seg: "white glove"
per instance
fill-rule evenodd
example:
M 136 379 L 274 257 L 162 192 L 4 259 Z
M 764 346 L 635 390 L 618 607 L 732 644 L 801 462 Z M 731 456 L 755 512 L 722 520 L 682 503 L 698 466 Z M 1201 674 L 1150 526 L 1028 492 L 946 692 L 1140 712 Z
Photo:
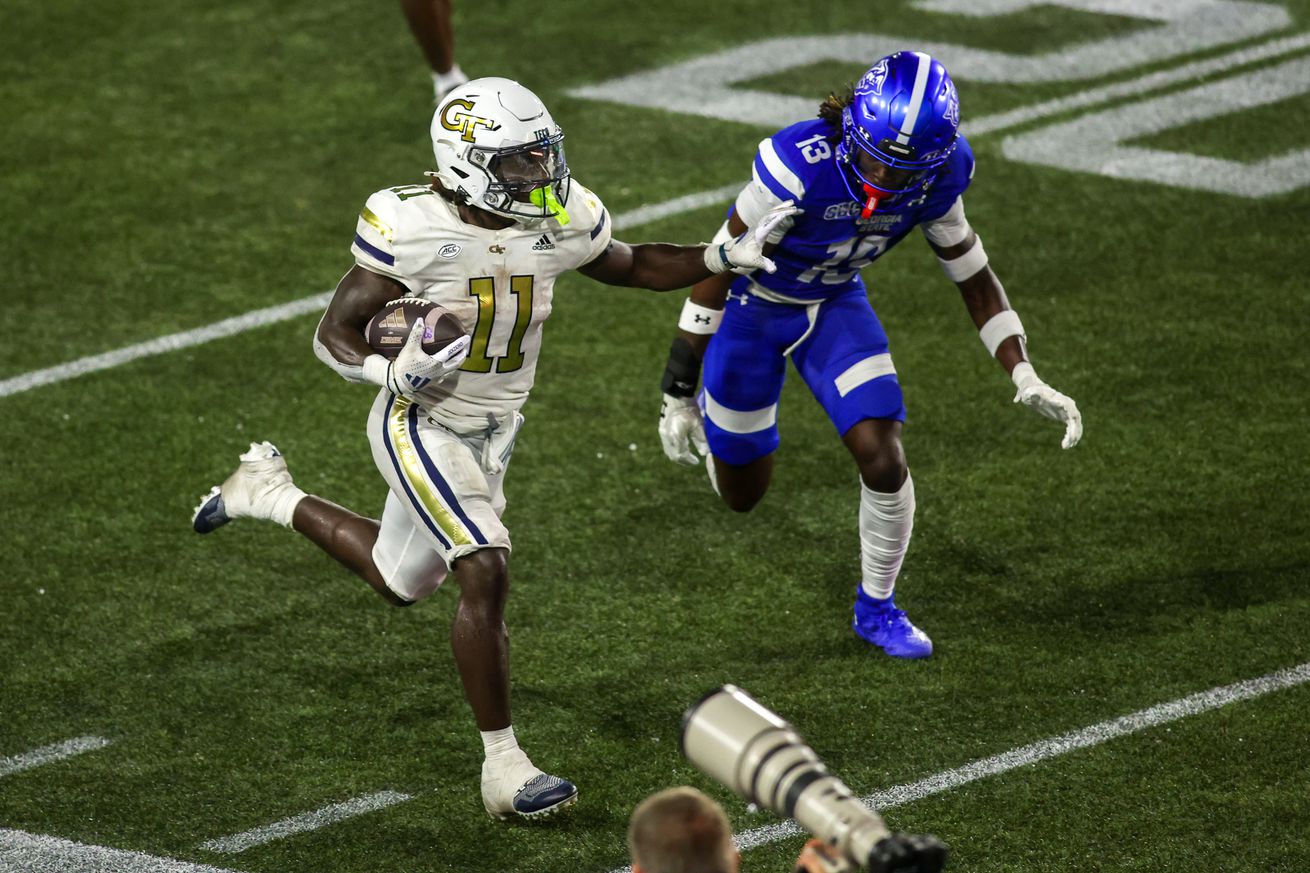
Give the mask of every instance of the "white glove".
M 748 227 L 743 234 L 720 245 L 709 245 L 705 251 L 705 264 L 712 273 L 721 273 L 729 269 L 744 275 L 761 268 L 769 273 L 775 272 L 776 266 L 771 260 L 763 255 L 762 250 L 769 236 L 779 224 L 790 219 L 801 211 L 792 200 L 787 200 L 765 213 L 753 227 Z
M 433 391 L 439 382 L 457 370 L 467 357 L 472 339 L 467 335 L 460 337 L 433 355 L 426 354 L 422 349 L 424 323 L 421 318 L 415 323 L 400 353 L 388 367 L 385 380 L 386 386 L 392 393 L 417 402 L 440 400 L 444 395 Z
M 709 452 L 701 411 L 693 398 L 680 398 L 664 394 L 658 429 L 660 438 L 665 454 L 670 460 L 683 464 L 695 466 L 700 460 L 692 451 L 692 446 L 703 457 Z
M 1075 402 L 1069 397 L 1057 391 L 1040 379 L 1030 364 L 1023 362 L 1014 367 L 1012 378 L 1018 390 L 1013 401 L 1034 409 L 1044 416 L 1066 424 L 1066 431 L 1060 446 L 1064 449 L 1073 448 L 1079 441 L 1083 431 L 1081 415 Z

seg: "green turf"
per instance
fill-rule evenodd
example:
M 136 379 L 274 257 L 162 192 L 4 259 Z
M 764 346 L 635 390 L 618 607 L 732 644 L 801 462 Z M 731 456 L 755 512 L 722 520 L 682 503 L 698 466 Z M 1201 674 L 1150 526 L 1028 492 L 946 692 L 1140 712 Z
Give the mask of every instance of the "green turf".
M 867 273 L 911 409 L 904 441 L 919 493 L 916 531 L 899 598 L 939 646 L 931 661 L 906 664 L 871 654 L 846 627 L 857 570 L 855 472 L 820 408 L 790 373 L 774 489 L 754 513 L 735 516 L 716 502 L 701 472 L 667 463 L 657 441 L 658 378 L 681 300 L 561 278 L 527 422 L 508 478 L 515 729 L 539 764 L 579 782 L 583 799 L 568 815 L 540 826 L 492 824 L 476 798 L 480 750 L 446 641 L 454 590 L 410 610 L 392 610 L 327 558 L 285 531 L 247 523 L 202 539 L 187 529 L 191 506 L 252 438 L 276 441 L 303 487 L 373 515 L 385 497 L 362 430 L 371 392 L 343 383 L 309 354 L 314 315 L 0 400 L 0 758 L 82 734 L 111 738 L 108 749 L 0 779 L 0 826 L 262 873 L 483 870 L 604 872 L 626 862 L 622 833 L 632 806 L 653 790 L 689 781 L 723 800 L 739 830 L 772 823 L 696 773 L 677 753 L 680 712 L 710 686 L 734 681 L 788 717 L 856 791 L 871 792 L 1208 688 L 1310 661 L 1310 499 L 1307 495 L 1310 299 L 1304 279 L 1310 190 L 1254 201 L 1009 163 L 996 136 L 979 137 L 968 213 L 1027 328 L 1038 373 L 1079 402 L 1087 425 L 1083 445 L 1062 453 L 1057 426 L 1017 407 L 923 241 L 911 239 Z M 7 209 L 0 379 L 329 289 L 347 266 L 355 211 L 372 189 L 416 179 L 427 166 L 427 78 L 396 5 L 241 1 L 216 6 L 94 2 L 8 8 L 0 40 L 0 133 Z M 963 870 L 1305 870 L 1310 862 L 1305 686 L 1144 732 L 888 811 L 894 826 L 943 835 Z M 762 129 L 567 98 L 564 89 L 774 35 L 848 32 L 869 4 L 678 3 L 457 6 L 464 69 L 521 77 L 540 91 L 567 131 L 570 165 L 616 212 L 744 179 Z M 1050 8 L 978 23 L 882 3 L 889 23 L 863 27 L 1020 51 L 1130 31 L 1135 23 Z M 1304 98 L 1164 133 L 1142 144 L 1236 159 L 1247 134 L 1274 152 L 1305 147 Z M 230 857 L 204 852 L 198 843 L 386 788 L 415 795 L 409 803 Z M 1030 89 L 960 84 L 966 117 L 1078 91 L 1069 82 Z M 723 209 L 712 206 L 620 233 L 621 238 L 694 241 L 711 235 Z M 843 69 L 825 65 L 752 85 L 818 96 Z M 749 852 L 746 870 L 788 869 L 799 839 Z M 1303 28 L 1310 3 L 1288 4 Z

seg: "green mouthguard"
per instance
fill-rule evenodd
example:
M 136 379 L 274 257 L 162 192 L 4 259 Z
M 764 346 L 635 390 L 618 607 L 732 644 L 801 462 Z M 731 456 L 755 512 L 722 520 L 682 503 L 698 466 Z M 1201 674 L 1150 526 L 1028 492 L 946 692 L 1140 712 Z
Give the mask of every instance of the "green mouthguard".
M 540 208 L 547 211 L 562 225 L 568 225 L 570 221 L 568 214 L 564 208 L 558 201 L 551 187 L 545 186 L 531 191 L 529 196 L 532 203 Z

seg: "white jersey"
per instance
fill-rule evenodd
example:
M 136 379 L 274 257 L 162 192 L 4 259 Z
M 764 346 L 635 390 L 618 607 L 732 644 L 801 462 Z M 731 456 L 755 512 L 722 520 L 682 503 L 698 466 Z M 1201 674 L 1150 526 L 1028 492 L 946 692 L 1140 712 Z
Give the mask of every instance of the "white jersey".
M 611 222 L 602 202 L 590 191 L 573 180 L 567 200 L 568 224 L 552 219 L 495 231 L 462 222 L 456 207 L 429 187 L 417 185 L 386 189 L 370 195 L 359 219 L 352 249 L 359 266 L 401 282 L 412 294 L 452 310 L 472 338 L 470 354 L 458 373 L 442 384 L 449 395 L 426 410 L 441 423 L 463 434 L 483 430 L 504 420 L 523 405 L 533 384 L 544 324 L 551 312 L 555 277 L 588 263 L 603 252 L 611 240 Z

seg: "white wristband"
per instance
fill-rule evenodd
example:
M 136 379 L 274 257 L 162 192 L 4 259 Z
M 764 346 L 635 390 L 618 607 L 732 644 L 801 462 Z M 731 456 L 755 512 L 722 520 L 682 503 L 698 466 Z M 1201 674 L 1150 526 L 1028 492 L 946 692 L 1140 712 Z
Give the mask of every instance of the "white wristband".
M 726 243 L 719 244 L 711 243 L 704 250 L 704 262 L 708 270 L 713 274 L 719 274 L 731 269 L 732 265 L 726 254 Z
M 1022 361 L 1014 367 L 1010 375 L 1017 389 L 1021 391 L 1030 386 L 1036 384 L 1040 384 L 1042 381 L 1037 375 L 1032 365 L 1026 361 Z
M 363 376 L 367 382 L 383 387 L 387 387 L 387 377 L 390 365 L 390 361 L 381 354 L 372 354 L 365 359 L 362 366 Z
M 988 265 L 988 258 L 980 239 L 975 233 L 975 242 L 965 253 L 958 257 L 949 260 L 938 257 L 939 263 L 948 278 L 957 283 L 972 277 Z
M 1011 309 L 1005 309 L 990 318 L 979 331 L 980 338 L 990 355 L 995 357 L 997 349 L 1004 340 L 1012 336 L 1019 336 L 1021 340 L 1026 338 L 1022 324 L 1016 312 Z
M 689 298 L 684 303 L 680 316 L 678 324 L 679 329 L 693 334 L 704 335 L 711 335 L 716 332 L 723 317 L 723 311 L 703 306 L 696 303 Z

